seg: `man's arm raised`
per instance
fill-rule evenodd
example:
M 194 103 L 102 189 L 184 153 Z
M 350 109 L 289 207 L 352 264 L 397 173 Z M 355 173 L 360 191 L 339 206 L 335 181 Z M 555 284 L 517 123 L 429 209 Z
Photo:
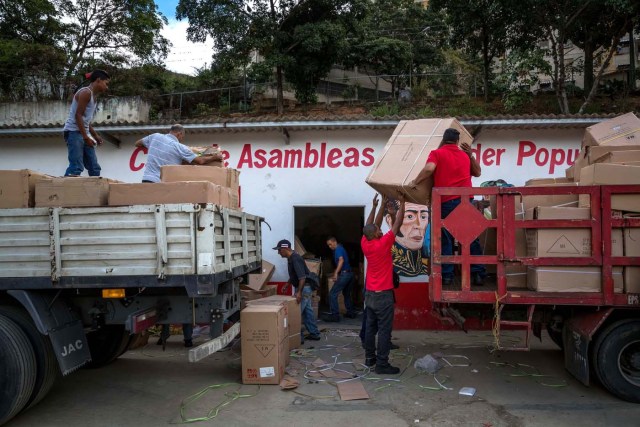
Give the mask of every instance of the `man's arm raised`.
M 397 212 L 396 211 L 396 215 L 392 228 L 394 235 L 397 235 L 402 224 L 404 219 L 405 209 L 405 204 L 404 197 L 400 197 L 400 206 Z
M 378 194 L 376 193 L 373 199 L 372 204 L 372 209 L 367 219 L 366 225 L 374 224 L 374 220 L 377 206 L 378 206 Z

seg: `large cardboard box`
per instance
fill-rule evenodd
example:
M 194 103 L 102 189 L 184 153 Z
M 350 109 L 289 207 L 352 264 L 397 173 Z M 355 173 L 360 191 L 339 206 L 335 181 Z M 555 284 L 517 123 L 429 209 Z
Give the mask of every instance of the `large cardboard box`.
M 519 264 L 507 264 L 505 267 L 505 274 L 507 281 L 507 289 L 527 289 L 527 266 Z
M 631 256 L 636 257 L 640 256 L 640 228 L 634 228 L 627 228 L 623 229 L 624 249 L 624 256 Z M 640 266 L 626 266 L 624 269 L 624 285 L 626 293 L 640 293 Z M 638 218 L 635 215 L 631 217 Z
M 260 305 L 284 305 L 287 307 L 288 323 L 289 335 L 288 346 L 289 350 L 300 347 L 301 343 L 301 336 L 302 322 L 300 305 L 297 302 L 296 298 L 294 297 L 283 295 L 275 295 L 247 302 L 247 305 L 259 304 Z
M 237 200 L 234 202 L 230 196 L 229 189 L 206 181 L 196 181 L 192 182 L 150 183 L 116 184 L 111 185 L 109 192 L 109 206 L 122 206 L 142 204 L 208 203 L 212 203 L 226 207 L 237 207 Z
M 585 228 L 566 228 L 546 229 L 526 229 L 527 243 L 527 255 L 534 257 L 578 257 L 591 256 L 591 229 Z M 590 208 L 583 208 L 539 207 L 526 211 L 526 219 L 590 219 Z M 622 229 L 613 229 L 612 234 L 612 256 L 623 256 Z
M 576 207 L 578 206 L 579 199 L 578 195 L 564 194 L 560 195 L 522 196 L 522 209 L 519 211 L 525 212 L 530 209 L 540 206 L 547 206 Z M 574 186 L 579 184 L 570 181 L 566 178 L 551 178 L 547 179 L 532 179 L 526 182 L 526 186 L 540 187 L 563 186 Z M 516 213 L 520 210 L 516 208 Z
M 597 267 L 573 266 L 529 266 L 527 273 L 527 285 L 529 289 L 541 292 L 600 292 L 602 287 L 601 268 Z M 623 289 L 622 267 L 613 267 L 614 292 L 621 293 Z
M 628 113 L 609 120 L 604 121 L 592 126 L 586 128 L 582 144 L 583 147 L 592 146 L 627 146 L 640 144 L 640 120 L 632 113 Z
M 277 286 L 267 286 L 262 289 L 258 290 L 242 289 L 240 290 L 241 296 L 241 309 L 244 309 L 249 302 L 255 300 L 275 295 L 277 291 Z
M 581 170 L 580 180 L 579 185 L 635 185 L 640 184 L 640 167 L 616 164 L 598 163 L 586 167 Z M 612 209 L 630 212 L 640 212 L 640 199 L 637 195 L 631 194 L 620 194 L 616 195 L 612 195 Z M 590 199 L 588 195 L 581 195 L 579 204 L 582 208 L 590 206 Z
M 605 154 L 595 159 L 593 163 L 603 163 L 624 164 L 635 163 L 640 162 L 640 146 L 637 146 L 638 150 L 616 151 L 612 151 Z
M 304 259 L 305 263 L 310 272 L 314 273 L 320 276 L 322 271 L 322 260 L 320 259 Z
M 554 178 L 534 178 L 530 179 L 525 182 L 525 186 L 537 186 L 570 185 L 575 185 L 573 181 L 565 177 L 558 177 Z
M 293 250 L 301 256 L 304 257 L 307 253 L 307 252 L 304 246 L 298 236 L 294 236 L 294 246 Z
M 408 188 L 407 184 L 415 178 L 426 163 L 430 152 L 438 147 L 441 143 L 444 131 L 448 128 L 456 128 L 460 133 L 459 145 L 466 142 L 471 145 L 473 138 L 461 124 L 454 118 L 444 119 L 424 119 L 400 122 L 367 177 L 366 182 L 377 191 L 395 199 L 399 193 L 405 194 L 406 200 L 414 203 L 427 204 L 430 199 L 432 182 L 422 183 L 416 190 Z
M 279 384 L 284 374 L 288 349 L 288 330 L 287 307 L 283 305 L 248 305 L 241 313 L 242 380 L 244 384 Z
M 53 177 L 34 171 L 26 169 L 20 170 L 0 170 L 0 208 L 26 208 L 35 206 L 35 191 L 36 183 L 42 180 L 52 179 Z
M 35 189 L 35 205 L 38 207 L 92 207 L 107 206 L 110 188 L 110 184 L 118 183 L 119 181 L 109 179 L 101 177 L 67 177 L 65 178 L 54 178 L 37 181 Z
M 239 171 L 231 168 L 211 167 L 204 168 L 198 165 L 190 165 L 186 166 L 178 165 L 169 165 L 161 167 L 161 182 L 168 182 L 191 181 L 207 181 L 238 191 L 239 187 Z
M 241 289 L 257 290 L 261 290 L 270 280 L 273 275 L 275 270 L 275 266 L 267 261 L 262 260 L 262 267 L 259 273 L 253 273 L 248 275 L 248 283 L 245 285 L 241 285 Z

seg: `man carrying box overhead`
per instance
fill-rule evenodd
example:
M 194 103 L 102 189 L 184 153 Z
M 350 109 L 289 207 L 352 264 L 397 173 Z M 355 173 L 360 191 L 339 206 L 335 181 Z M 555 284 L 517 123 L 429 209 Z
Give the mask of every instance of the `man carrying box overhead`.
M 316 323 L 315 314 L 312 307 L 312 293 L 317 284 L 313 280 L 311 274 L 302 257 L 302 256 L 292 250 L 291 242 L 287 240 L 280 240 L 277 245 L 273 249 L 278 251 L 279 256 L 288 259 L 288 267 L 289 279 L 286 285 L 282 289 L 283 293 L 287 295 L 290 285 L 293 285 L 297 302 L 301 308 L 302 321 L 309 334 L 307 336 L 301 335 L 306 339 L 317 341 L 322 339 Z
M 184 161 L 190 164 L 199 165 L 203 165 L 222 159 L 221 153 L 198 155 L 190 148 L 182 143 L 185 136 L 185 130 L 183 126 L 175 123 L 167 134 L 155 133 L 136 141 L 135 146 L 148 149 L 148 156 L 144 171 L 142 182 L 156 183 L 161 181 L 160 175 L 162 166 L 171 165 L 180 165 Z
M 442 143 L 438 149 L 431 151 L 426 164 L 415 179 L 409 183 L 409 187 L 415 188 L 428 178 L 433 175 L 433 187 L 455 187 L 472 188 L 471 176 L 477 177 L 481 176 L 481 168 L 471 151 L 471 147 L 467 142 L 458 147 L 459 131 L 453 128 L 449 128 L 444 131 Z M 441 215 L 443 220 L 461 203 L 460 196 L 452 195 L 442 196 Z M 453 236 L 443 227 L 441 236 L 442 252 L 443 257 L 453 255 Z M 476 264 L 471 266 L 472 284 L 478 286 L 483 285 L 486 274 L 484 265 Z M 454 266 L 450 264 L 442 264 L 442 274 L 443 286 L 452 285 L 454 281 Z M 472 243 L 470 249 L 470 255 L 482 255 L 482 249 L 477 238 Z

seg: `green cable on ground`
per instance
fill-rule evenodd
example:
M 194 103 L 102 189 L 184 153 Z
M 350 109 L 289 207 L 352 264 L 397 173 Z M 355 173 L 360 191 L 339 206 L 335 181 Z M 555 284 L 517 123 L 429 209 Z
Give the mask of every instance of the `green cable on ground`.
M 557 388 L 567 387 L 568 385 L 567 381 L 563 379 L 551 375 L 541 374 L 539 370 L 535 366 L 518 363 L 516 365 L 506 362 L 488 362 L 491 364 L 501 367 L 508 367 L 516 370 L 516 372 L 507 375 L 511 377 L 526 377 L 533 378 L 536 383 L 543 386 Z M 559 380 L 557 382 L 548 382 L 544 380 L 537 380 L 537 378 L 551 378 Z M 527 368 L 533 372 L 527 372 L 521 368 Z
M 239 391 L 243 386 L 236 383 L 224 383 L 209 386 L 202 390 L 186 398 L 181 402 L 180 411 L 181 421 L 172 424 L 184 424 L 211 420 L 212 419 L 218 416 L 221 409 L 239 399 L 253 397 L 257 395 L 261 388 L 259 384 L 256 394 L 240 394 Z M 232 385 L 238 385 L 239 387 L 233 392 L 224 394 L 227 399 L 214 407 L 208 412 L 206 416 L 195 418 L 187 418 L 185 412 L 188 405 L 198 400 L 210 391 L 216 389 L 220 389 Z

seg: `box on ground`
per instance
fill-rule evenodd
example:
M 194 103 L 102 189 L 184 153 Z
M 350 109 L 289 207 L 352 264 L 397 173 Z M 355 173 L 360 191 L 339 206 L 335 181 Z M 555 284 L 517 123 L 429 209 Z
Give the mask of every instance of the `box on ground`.
M 601 163 L 597 163 L 581 169 L 580 180 L 579 185 L 636 185 L 640 184 L 640 167 L 617 164 Z M 640 212 L 640 199 L 637 195 L 631 194 L 614 194 L 611 198 L 612 209 L 630 212 Z M 587 195 L 581 195 L 579 204 L 582 208 L 590 206 L 590 197 Z
M 211 203 L 230 208 L 237 208 L 238 203 L 237 196 L 235 200 L 230 189 L 204 181 L 195 181 L 191 182 L 151 183 L 112 184 L 109 191 L 109 206 L 122 206 L 143 204 L 201 203 Z
M 640 145 L 640 120 L 632 113 L 628 113 L 609 120 L 604 121 L 586 128 L 582 144 L 583 147 L 592 146 L 619 146 Z
M 42 180 L 52 179 L 53 177 L 34 171 L 26 169 L 20 170 L 0 170 L 0 208 L 26 208 L 35 206 L 35 191 L 36 183 Z
M 186 166 L 176 165 L 169 165 L 161 167 L 161 182 L 168 182 L 191 181 L 208 181 L 237 191 L 239 188 L 239 171 L 231 168 L 211 167 L 204 168 L 198 165 L 190 165 Z
M 41 180 L 36 183 L 35 205 L 38 207 L 93 207 L 106 206 L 108 201 L 110 189 L 110 185 L 118 183 L 119 181 L 101 177 L 66 177 L 64 178 L 53 178 L 46 180 Z
M 461 124 L 455 118 L 447 118 L 443 119 L 424 119 L 400 122 L 366 178 L 366 182 L 377 191 L 395 199 L 400 192 L 405 195 L 407 201 L 422 204 L 427 204 L 431 196 L 432 179 L 422 184 L 416 190 L 406 187 L 409 182 L 415 179 L 425 164 L 431 151 L 437 149 L 442 141 L 444 131 L 448 128 L 456 128 L 460 133 L 459 144 L 465 143 L 472 144 L 473 138 Z
M 602 275 L 600 267 L 571 266 L 529 266 L 527 273 L 527 285 L 529 289 L 541 292 L 600 292 L 602 288 Z M 622 267 L 613 267 L 614 292 L 621 293 L 623 289 Z
M 262 259 L 262 267 L 259 273 L 253 273 L 248 275 L 248 283 L 245 285 L 241 285 L 241 289 L 256 290 L 261 290 L 270 280 L 274 273 L 275 269 L 274 265 Z
M 526 229 L 527 249 L 527 255 L 534 257 L 580 257 L 591 256 L 591 228 L 559 228 L 549 229 Z M 574 219 L 579 220 L 590 219 L 590 208 L 540 207 L 526 211 L 526 219 Z M 613 229 L 612 234 L 612 256 L 623 256 L 622 229 Z
M 640 228 L 630 227 L 623 229 L 624 249 L 624 256 L 640 257 Z M 640 293 L 640 266 L 624 266 L 624 285 L 626 293 Z M 632 217 L 636 218 L 639 216 L 633 215 L 627 215 L 627 217 Z
M 284 374 L 288 349 L 288 338 L 287 309 L 285 305 L 250 305 L 241 311 L 241 341 L 242 363 L 242 380 L 244 384 L 279 384 Z
M 252 305 L 256 304 L 263 305 L 286 305 L 287 307 L 289 337 L 288 346 L 289 350 L 300 347 L 301 343 L 301 333 L 302 323 L 300 306 L 297 302 L 296 298 L 284 295 L 275 295 L 255 300 L 247 301 L 247 305 Z

